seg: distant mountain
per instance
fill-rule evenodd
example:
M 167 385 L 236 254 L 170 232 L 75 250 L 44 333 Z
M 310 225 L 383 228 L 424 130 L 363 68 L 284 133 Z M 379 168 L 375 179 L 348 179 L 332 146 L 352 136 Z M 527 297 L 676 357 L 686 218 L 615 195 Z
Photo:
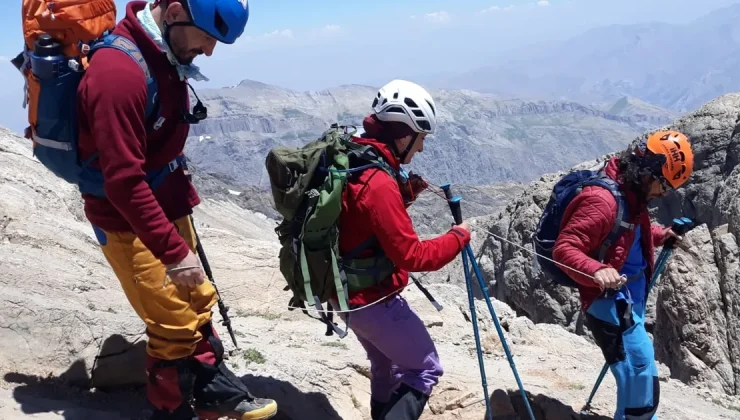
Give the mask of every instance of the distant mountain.
M 483 185 L 506 181 L 529 181 L 548 171 L 556 171 L 593 157 L 622 148 L 634 137 L 647 129 L 669 123 L 674 118 L 672 113 L 629 100 L 627 105 L 616 105 L 613 113 L 608 109 L 587 106 L 571 101 L 538 101 L 500 100 L 493 95 L 464 90 L 431 90 L 439 109 L 439 131 L 426 141 L 424 150 L 409 168 L 437 183 L 448 182 L 470 185 Z M 378 88 L 368 86 L 348 85 L 320 91 L 299 92 L 252 81 L 243 81 L 238 86 L 200 91 L 199 95 L 209 109 L 209 118 L 191 128 L 191 138 L 186 147 L 187 156 L 202 170 L 237 188 L 244 185 L 266 187 L 268 182 L 264 168 L 264 160 L 269 150 L 278 145 L 301 145 L 315 139 L 333 122 L 361 124 L 362 119 L 370 110 L 370 101 Z
M 434 84 L 446 88 L 464 88 L 498 94 L 506 97 L 571 100 L 587 103 L 611 103 L 625 96 L 631 96 L 665 108 L 683 112 L 695 109 L 705 102 L 726 93 L 740 90 L 740 3 L 703 16 L 687 24 L 654 23 L 627 25 L 612 25 L 591 30 L 545 50 L 541 48 L 517 52 L 518 59 L 439 80 Z

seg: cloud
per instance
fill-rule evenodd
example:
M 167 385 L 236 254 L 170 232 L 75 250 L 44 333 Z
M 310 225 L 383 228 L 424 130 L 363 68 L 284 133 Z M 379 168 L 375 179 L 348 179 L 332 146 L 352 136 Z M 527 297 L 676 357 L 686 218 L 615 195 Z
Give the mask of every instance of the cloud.
M 540 0 L 537 2 L 537 6 L 545 7 L 550 5 L 549 0 Z
M 480 15 L 504 11 L 512 10 L 514 7 L 513 5 L 510 5 L 503 7 L 496 5 L 487 8 L 479 11 L 476 13 Z
M 448 12 L 444 11 L 434 12 L 426 14 L 420 17 L 427 22 L 444 24 L 449 22 L 452 16 Z M 413 14 L 410 18 L 415 20 L 420 18 Z
M 321 28 L 321 32 L 326 34 L 330 34 L 339 32 L 342 30 L 341 26 L 332 24 L 329 24 Z
M 277 29 L 270 32 L 263 33 L 259 35 L 242 36 L 239 41 L 239 45 L 245 46 L 249 48 L 260 48 L 268 46 L 274 46 L 278 44 L 293 40 L 295 35 L 291 29 Z
M 275 30 L 271 32 L 266 33 L 261 36 L 264 38 L 293 38 L 293 31 L 290 29 L 284 29 L 282 30 Z

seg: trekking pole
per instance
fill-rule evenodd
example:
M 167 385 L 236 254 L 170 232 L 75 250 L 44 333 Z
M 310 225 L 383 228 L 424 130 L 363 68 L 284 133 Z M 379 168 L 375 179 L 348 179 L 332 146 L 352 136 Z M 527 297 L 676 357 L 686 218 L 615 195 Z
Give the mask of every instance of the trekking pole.
M 192 214 L 189 217 L 196 239 L 196 250 L 203 266 L 206 275 L 213 286 L 217 295 L 217 303 L 222 320 L 221 324 L 225 326 L 236 348 L 239 348 L 234 332 L 232 328 L 230 319 L 228 315 L 229 308 L 223 302 L 213 277 L 210 266 L 195 227 L 195 223 Z M 188 160 L 186 156 L 183 155 L 184 159 L 183 166 L 183 171 L 188 180 L 192 183 L 192 174 L 189 169 L 187 164 Z
M 665 264 L 672 254 L 675 248 L 675 238 L 671 237 L 665 242 L 657 261 L 654 273 L 648 286 L 645 298 L 646 303 L 650 292 L 665 268 Z M 605 362 L 585 405 L 581 411 L 581 415 L 585 415 L 591 408 L 591 404 L 595 395 L 609 368 L 608 362 Z M 679 219 L 674 219 L 671 229 L 678 235 L 683 235 L 693 227 L 693 220 L 683 217 Z
M 463 266 L 471 314 L 478 356 L 479 366 L 481 374 L 482 384 L 485 395 L 486 406 L 489 420 L 492 420 L 493 414 L 490 405 L 490 396 L 488 393 L 485 370 L 478 328 L 476 312 L 474 302 L 472 281 L 468 264 L 469 259 L 493 321 L 503 348 L 505 352 L 531 420 L 535 420 L 527 395 L 520 378 L 515 365 L 512 354 L 507 344 L 503 331 L 488 294 L 488 288 L 485 284 L 474 254 L 470 245 L 468 243 L 463 250 L 462 255 Z M 462 219 L 460 203 L 461 198 L 452 196 L 449 183 L 441 186 L 447 200 L 456 225 L 462 224 Z
M 426 288 L 426 287 L 422 285 L 420 281 L 413 275 L 409 274 L 410 278 L 419 289 L 432 304 L 438 312 L 443 310 L 443 306 L 436 301 L 436 300 Z
M 229 308 L 224 304 L 213 277 L 212 272 L 202 245 L 197 233 L 192 215 L 190 217 L 192 226 L 196 237 L 196 243 L 197 241 L 196 249 L 206 275 L 216 291 L 217 297 L 217 302 L 220 314 L 222 318 L 221 324 L 225 326 L 236 348 L 239 348 L 234 332 L 232 328 L 230 319 L 228 315 Z
M 646 299 L 664 269 L 665 265 L 675 249 L 676 244 L 676 239 L 672 237 L 665 241 L 663 250 L 660 252 L 666 251 L 663 260 L 659 259 L 655 270 L 657 275 L 653 275 L 647 291 Z M 682 236 L 694 227 L 693 221 L 683 216 L 682 218 L 673 220 L 672 230 L 677 234 Z

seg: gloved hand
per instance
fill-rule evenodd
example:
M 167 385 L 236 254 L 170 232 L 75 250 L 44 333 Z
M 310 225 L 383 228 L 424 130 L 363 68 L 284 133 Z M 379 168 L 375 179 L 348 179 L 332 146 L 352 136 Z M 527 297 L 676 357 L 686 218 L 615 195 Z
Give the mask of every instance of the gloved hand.
M 406 183 L 402 185 L 399 185 L 404 202 L 407 207 L 415 201 L 419 194 L 428 188 L 428 183 L 420 176 L 411 172 L 410 172 Z

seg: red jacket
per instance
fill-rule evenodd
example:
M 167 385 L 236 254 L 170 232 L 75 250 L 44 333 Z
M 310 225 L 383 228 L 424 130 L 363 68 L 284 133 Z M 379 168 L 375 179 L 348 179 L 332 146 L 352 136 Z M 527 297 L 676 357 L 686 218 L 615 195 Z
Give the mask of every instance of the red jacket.
M 145 172 L 162 167 L 182 153 L 190 126 L 181 120 L 182 113 L 189 105 L 187 87 L 165 55 L 143 29 L 134 14 L 148 5 L 143 1 L 128 2 L 125 18 L 117 24 L 114 33 L 126 37 L 138 46 L 157 81 L 161 115 L 166 120 L 158 130 L 147 132 L 145 125 L 146 82 L 144 74 L 136 62 L 122 52 L 112 49 L 102 49 L 96 53 L 78 88 L 78 101 L 80 156 L 84 160 L 97 150 L 100 158 L 93 164 L 104 172 L 106 200 L 83 194 L 86 217 L 94 224 L 109 231 L 133 231 L 154 255 L 165 264 L 175 263 L 186 257 L 189 249 L 171 221 L 188 215 L 200 201 L 196 191 L 181 169 L 169 175 L 166 180 L 154 193 L 145 181 Z
M 591 276 L 602 268 L 611 267 L 619 271 L 625 263 L 635 236 L 634 231 L 627 230 L 608 250 L 603 264 L 593 258 L 613 226 L 617 212 L 617 202 L 608 190 L 598 186 L 591 186 L 583 189 L 582 193 L 576 196 L 566 209 L 561 224 L 561 230 L 553 250 L 553 259 L 557 262 Z M 654 249 L 664 243 L 663 227 L 651 224 L 646 201 L 640 201 L 634 192 L 623 189 L 628 203 L 629 223 L 641 225 L 641 231 L 652 233 L 642 235 L 642 247 L 647 266 L 645 273 L 647 279 L 651 278 L 654 267 Z M 592 278 L 587 277 L 560 266 L 579 286 L 582 307 L 584 311 L 602 292 Z M 618 177 L 618 158 L 613 158 L 606 164 L 606 175 L 616 181 Z
M 408 272 L 429 271 L 439 270 L 454 259 L 470 241 L 470 234 L 463 229 L 456 227 L 434 239 L 420 240 L 415 232 L 396 180 L 382 169 L 372 168 L 360 173 L 357 179 L 349 183 L 344 191 L 342 209 L 339 222 L 339 249 L 341 254 L 346 254 L 374 235 L 387 256 L 394 264 L 396 268 L 392 275 L 378 287 L 372 287 L 350 294 L 350 305 L 367 305 L 397 290 L 405 288 L 408 283 Z M 400 162 L 386 145 L 371 139 L 353 138 L 358 143 L 373 146 L 396 171 L 400 168 Z M 369 255 L 369 251 L 357 256 L 361 258 Z

